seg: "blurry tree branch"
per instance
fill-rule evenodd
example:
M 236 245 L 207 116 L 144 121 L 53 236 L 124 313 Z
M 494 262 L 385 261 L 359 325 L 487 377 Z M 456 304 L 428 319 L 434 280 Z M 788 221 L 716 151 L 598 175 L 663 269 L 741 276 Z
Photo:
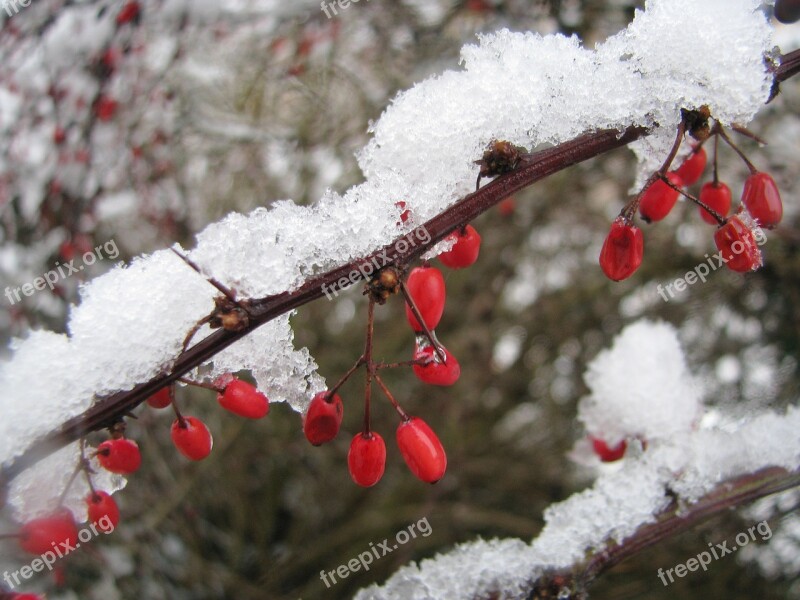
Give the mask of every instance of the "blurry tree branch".
M 587 589 L 599 575 L 627 559 L 696 525 L 730 509 L 800 485 L 800 471 L 787 471 L 781 468 L 772 467 L 731 479 L 717 485 L 715 489 L 691 505 L 686 506 L 676 500 L 656 518 L 655 522 L 641 527 L 632 535 L 620 543 L 609 542 L 607 547 L 591 556 L 584 564 L 568 570 L 546 574 L 532 583 L 530 599 L 559 598 L 563 600 L 580 600 L 588 598 Z M 565 596 L 558 595 L 568 589 Z

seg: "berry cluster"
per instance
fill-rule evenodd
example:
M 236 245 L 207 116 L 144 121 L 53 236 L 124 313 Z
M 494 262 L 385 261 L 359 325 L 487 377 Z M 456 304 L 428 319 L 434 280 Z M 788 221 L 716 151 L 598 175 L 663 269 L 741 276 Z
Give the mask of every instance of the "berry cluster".
M 642 231 L 633 224 L 633 215 L 638 211 L 642 219 L 648 223 L 662 220 L 671 212 L 681 194 L 697 205 L 700 217 L 706 222 L 717 227 L 713 237 L 716 246 L 730 269 L 742 273 L 758 269 L 763 264 L 753 231 L 754 227 L 775 228 L 782 219 L 783 207 L 778 187 L 770 175 L 757 169 L 734 143 L 719 123 L 709 126 L 709 112 L 704 108 L 698 111 L 685 111 L 673 149 L 661 169 L 650 178 L 640 193 L 625 207 L 614 221 L 602 247 L 599 260 L 603 272 L 612 280 L 619 281 L 630 277 L 641 265 L 644 247 Z M 722 138 L 744 161 L 750 172 L 744 184 L 740 207 L 731 215 L 732 194 L 730 188 L 718 179 L 717 160 L 718 143 Z M 703 146 L 710 139 L 714 140 L 713 179 L 703 184 L 698 198 L 684 190 L 700 181 L 709 158 Z M 674 172 L 669 169 L 687 131 L 696 141 L 688 158 Z M 749 131 L 735 126 L 733 130 L 756 139 Z
M 446 453 L 438 437 L 425 421 L 404 411 L 384 383 L 378 371 L 385 368 L 411 366 L 414 373 L 424 383 L 441 386 L 451 386 L 458 380 L 461 371 L 458 361 L 436 338 L 435 329 L 443 316 L 446 294 L 444 278 L 439 269 L 426 263 L 411 270 L 404 283 L 397 267 L 387 267 L 375 274 L 366 286 L 365 293 L 369 298 L 367 337 L 364 353 L 333 388 L 317 393 L 312 399 L 303 421 L 304 434 L 311 444 L 318 446 L 332 440 L 337 436 L 342 423 L 344 408 L 338 390 L 359 367 L 365 366 L 367 373 L 363 429 L 353 437 L 348 454 L 348 467 L 353 482 L 364 487 L 374 486 L 381 478 L 385 470 L 387 453 L 384 438 L 370 427 L 371 381 L 376 382 L 396 410 L 401 420 L 396 432 L 396 442 L 402 456 L 411 472 L 422 481 L 433 484 L 443 477 L 447 463 Z M 375 304 L 383 304 L 389 296 L 401 292 L 405 296 L 405 317 L 416 335 L 412 361 L 388 364 L 373 362 L 372 355 L 373 317 Z M 467 267 L 477 261 L 482 238 L 470 224 L 448 236 L 451 248 L 439 256 L 442 263 L 451 268 L 458 269 Z M 407 222 L 411 215 L 404 202 L 398 202 L 401 223 Z
M 62 495 L 58 508 L 50 514 L 24 522 L 16 533 L 0 535 L 0 538 L 15 538 L 21 549 L 33 555 L 41 555 L 56 548 L 76 548 L 78 537 L 77 523 L 72 512 L 63 506 L 63 501 L 77 476 L 82 472 L 85 476 L 90 490 L 85 499 L 89 521 L 101 532 L 110 533 L 115 529 L 120 521 L 120 510 L 115 500 L 106 492 L 95 489 L 92 480 L 93 470 L 85 454 L 86 444 L 83 440 L 81 457 L 75 471 Z M 159 409 L 172 406 L 177 416 L 171 427 L 171 438 L 178 451 L 190 460 L 202 460 L 210 454 L 213 442 L 211 434 L 203 422 L 195 417 L 182 415 L 176 406 L 173 386 L 168 386 L 158 391 L 147 399 L 147 405 Z M 243 417 L 255 419 L 267 416 L 270 405 L 265 395 L 248 383 L 227 374 L 211 385 L 197 383 L 184 379 L 180 381 L 216 391 L 218 403 L 228 411 Z M 138 444 L 125 436 L 125 421 L 119 421 L 109 428 L 110 437 L 99 445 L 92 455 L 103 469 L 116 474 L 130 476 L 141 467 L 142 459 Z M 37 596 L 24 594 L 12 596 L 15 600 L 37 598 Z

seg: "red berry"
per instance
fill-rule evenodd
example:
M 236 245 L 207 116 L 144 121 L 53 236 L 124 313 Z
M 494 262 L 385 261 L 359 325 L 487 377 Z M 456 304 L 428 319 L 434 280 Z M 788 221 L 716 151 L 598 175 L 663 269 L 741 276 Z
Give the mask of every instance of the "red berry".
M 317 446 L 330 441 L 337 436 L 343 417 L 343 406 L 341 398 L 336 394 L 329 398 L 328 390 L 316 394 L 313 398 L 305 415 L 303 424 L 304 434 L 311 444 Z
M 605 441 L 601 439 L 592 437 L 591 439 L 594 451 L 603 462 L 613 462 L 622 458 L 626 452 L 627 446 L 626 440 L 621 440 L 618 444 L 613 447 L 609 447 Z
M 406 209 L 406 201 L 399 201 L 394 204 L 401 210 L 400 219 L 402 224 L 406 223 L 411 216 L 411 212 L 410 209 Z
M 718 228 L 714 235 L 716 247 L 722 254 L 723 259 L 728 267 L 737 272 L 746 272 L 755 270 L 761 266 L 761 254 L 752 231 L 738 216 L 734 215 L 728 219 L 726 223 Z
M 699 197 L 700 201 L 718 213 L 725 218 L 730 210 L 732 200 L 730 188 L 726 184 L 719 182 L 708 182 L 702 186 Z M 704 208 L 698 207 L 700 215 L 705 222 L 714 225 L 718 225 L 718 221 Z
M 220 405 L 227 410 L 233 413 L 247 418 L 256 419 L 261 418 L 268 414 L 269 410 L 269 402 L 266 396 L 260 392 L 252 385 L 244 381 L 236 379 L 227 384 L 222 393 L 218 394 L 217 399 Z
M 348 465 L 351 476 L 354 482 L 363 487 L 370 487 L 376 484 L 381 478 L 384 472 L 386 459 L 386 448 L 383 438 L 375 432 L 356 434 L 351 442 L 348 454 Z
M 205 425 L 200 419 L 190 416 L 184 416 L 181 421 L 180 417 L 174 421 L 171 427 L 171 437 L 174 444 L 181 454 L 191 460 L 198 461 L 204 459 L 210 454 L 213 444 L 213 439 L 211 434 Z
M 56 127 L 54 131 L 53 140 L 56 145 L 62 144 L 66 139 L 66 133 L 64 129 L 60 127 Z
M 707 162 L 707 154 L 701 146 L 697 151 L 693 152 L 675 172 L 681 179 L 684 185 L 688 186 L 692 185 L 698 181 L 704 172 Z
M 443 477 L 447 464 L 447 458 L 443 447 L 437 436 L 423 420 L 417 417 L 413 417 L 399 424 L 396 436 L 398 446 L 407 465 L 414 475 L 421 480 L 428 483 L 435 483 Z
M 473 12 L 487 12 L 493 9 L 492 5 L 488 4 L 485 0 L 468 0 L 466 4 L 466 10 Z
M 60 512 L 49 516 L 34 519 L 22 525 L 19 534 L 18 542 L 21 548 L 28 553 L 40 555 L 55 548 L 75 547 L 78 542 L 78 531 L 72 514 L 63 508 Z
M 117 101 L 112 98 L 105 96 L 100 96 L 95 104 L 95 114 L 100 121 L 110 121 L 114 116 L 118 107 Z
M 427 361 L 427 364 L 421 365 L 413 364 L 413 370 L 416 376 L 422 381 L 431 385 L 448 386 L 452 385 L 460 378 L 460 366 L 458 362 L 455 358 L 444 346 L 440 346 L 444 353 L 446 362 L 442 362 L 438 354 L 434 350 L 433 346 L 429 344 L 416 344 L 414 355 L 414 360 Z
M 638 269 L 642 261 L 643 255 L 643 232 L 637 227 L 627 222 L 620 215 L 612 224 L 608 235 L 601 249 L 599 260 L 603 272 L 613 281 L 620 281 L 626 279 Z
M 154 408 L 159 409 L 165 408 L 171 404 L 170 385 L 161 389 L 148 398 L 147 401 L 148 405 Z
M 745 182 L 742 198 L 742 202 L 752 217 L 757 220 L 761 227 L 773 228 L 781 221 L 783 212 L 782 202 L 778 188 L 774 180 L 769 174 L 762 172 L 757 172 L 750 175 Z
M 432 330 L 438 325 L 444 309 L 445 297 L 445 284 L 441 271 L 437 268 L 424 265 L 413 269 L 409 275 L 405 284 L 419 311 L 421 316 L 428 328 Z M 420 333 L 423 329 L 406 302 L 406 317 L 413 330 Z
M 41 596 L 34 594 L 15 594 L 10 595 L 10 600 L 45 600 Z
M 515 211 L 515 207 L 516 203 L 515 198 L 513 196 L 503 199 L 497 206 L 499 214 L 504 217 L 508 217 L 512 215 Z
M 672 209 L 677 201 L 679 192 L 668 185 L 662 180 L 658 179 L 649 187 L 645 191 L 641 198 L 639 209 L 642 217 L 646 222 L 660 221 L 666 217 Z M 675 186 L 681 187 L 684 183 L 677 174 L 670 172 L 666 177 Z
M 105 68 L 112 72 L 115 68 L 120 56 L 119 50 L 109 47 L 103 54 L 100 59 L 100 61 Z
M 89 522 L 97 525 L 99 530 L 105 533 L 111 533 L 117 526 L 120 519 L 120 514 L 119 509 L 115 501 L 108 493 L 100 491 L 95 493 L 89 493 L 85 499 L 88 507 L 88 516 Z
M 126 3 L 117 15 L 116 22 L 118 25 L 122 25 L 132 21 L 138 17 L 140 12 L 140 7 L 138 1 L 131 1 Z
M 475 229 L 470 225 L 466 225 L 464 229 L 451 233 L 446 239 L 456 241 L 451 249 L 439 255 L 439 258 L 444 265 L 450 268 L 457 269 L 467 267 L 471 265 L 477 260 L 480 248 L 481 238 Z
M 125 475 L 133 473 L 138 470 L 141 464 L 141 456 L 138 445 L 135 441 L 124 438 L 105 440 L 98 446 L 97 453 L 97 458 L 101 465 L 107 470 L 111 472 Z

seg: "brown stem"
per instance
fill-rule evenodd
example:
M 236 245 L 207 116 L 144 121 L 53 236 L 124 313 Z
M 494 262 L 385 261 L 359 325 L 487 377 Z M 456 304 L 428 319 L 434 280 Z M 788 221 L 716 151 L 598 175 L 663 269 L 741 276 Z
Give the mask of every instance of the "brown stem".
M 375 379 L 378 384 L 393 406 L 400 416 L 403 421 L 408 421 L 410 418 L 408 414 L 404 411 L 388 388 L 379 376 L 375 373 Z
M 752 174 L 757 172 L 758 170 L 746 156 L 730 138 L 721 126 L 718 129 L 718 134 L 736 153 L 745 163 Z
M 714 144 L 713 169 L 713 182 L 716 187 L 719 182 L 718 175 L 718 154 L 719 136 L 714 134 Z
M 624 146 L 646 135 L 647 128 L 632 125 L 622 131 L 610 129 L 584 134 L 572 140 L 533 154 L 532 159 L 510 173 L 499 176 L 488 184 L 465 197 L 423 225 L 432 237 L 427 244 L 418 244 L 414 231 L 402 237 L 407 243 L 405 252 L 397 251 L 397 239 L 371 255 L 312 278 L 296 290 L 253 300 L 248 304 L 248 313 L 252 315 L 247 326 L 237 331 L 219 329 L 182 353 L 174 361 L 171 373 L 160 375 L 129 390 L 99 398 L 83 413 L 67 420 L 61 427 L 32 442 L 25 451 L 3 467 L 0 473 L 0 507 L 9 482 L 24 470 L 68 444 L 79 439 L 88 433 L 108 426 L 133 409 L 155 392 L 202 364 L 264 323 L 319 298 L 342 277 L 349 276 L 355 265 L 386 255 L 390 264 L 406 264 L 421 255 L 455 229 L 468 223 L 507 197 L 561 170 Z M 800 49 L 781 57 L 780 64 L 774 68 L 774 81 L 779 84 L 800 72 Z
M 82 470 L 86 478 L 88 487 L 89 487 L 93 498 L 97 496 L 97 493 L 92 481 L 90 471 L 88 468 L 84 459 L 83 469 Z
M 75 468 L 71 474 L 69 479 L 64 489 L 59 497 L 58 506 L 62 506 L 66 497 L 66 496 L 75 480 L 79 474 L 83 470 L 84 464 L 84 459 L 82 454 Z
M 363 354 L 348 370 L 340 379 L 335 385 L 334 387 L 330 389 L 326 395 L 326 397 L 329 401 L 337 392 L 359 367 L 365 363 L 365 357 Z
M 171 246 L 170 250 L 180 258 L 191 268 L 203 277 L 213 286 L 225 296 L 233 303 L 240 308 L 246 311 L 246 307 L 241 305 L 238 301 L 234 292 L 229 288 L 213 278 L 207 277 L 203 274 L 198 265 L 186 256 Z
M 678 126 L 675 140 L 669 153 L 658 172 L 659 175 L 664 176 L 669 170 L 681 146 L 686 130 L 686 123 L 682 119 Z
M 668 177 L 662 175 L 660 178 L 666 185 L 707 211 L 715 218 L 720 226 L 726 224 L 727 219 L 721 215 L 716 211 L 697 198 L 680 187 L 671 182 Z
M 628 225 L 632 223 L 636 212 L 646 191 L 660 178 L 664 179 L 680 147 L 684 137 L 686 129 L 686 123 L 682 120 L 678 126 L 676 136 L 671 149 L 665 160 L 659 169 L 650 175 L 637 195 L 621 209 L 620 215 Z
M 691 528 L 715 515 L 766 496 L 800 486 L 800 471 L 789 472 L 782 468 L 770 467 L 750 474 L 744 475 L 720 484 L 710 493 L 688 507 L 682 506 L 676 502 L 658 516 L 656 522 L 640 527 L 633 535 L 617 545 L 611 545 L 603 551 L 596 554 L 588 561 L 580 576 L 584 583 L 589 583 L 601 573 L 644 550 L 681 532 Z
M 213 319 L 212 315 L 207 315 L 207 316 L 197 321 L 193 327 L 189 331 L 186 335 L 182 344 L 181 354 L 185 353 L 191 341 L 202 326 L 208 323 Z
M 209 383 L 200 382 L 189 379 L 185 377 L 181 377 L 176 380 L 187 385 L 201 388 L 210 390 L 215 392 L 220 393 L 224 392 L 224 388 L 222 388 L 213 384 Z M 171 391 L 171 399 L 174 400 L 174 393 L 175 392 Z M 170 388 L 174 390 L 174 385 Z
M 376 370 L 385 369 L 398 368 L 412 366 L 423 366 L 430 363 L 430 359 L 429 357 L 424 360 L 412 360 L 402 361 L 391 363 L 374 363 L 374 367 Z
M 174 399 L 171 404 L 173 409 L 180 427 L 183 429 L 187 428 L 186 422 L 176 403 Z
M 775 71 L 774 81 L 779 84 L 797 75 L 800 71 L 800 49 L 791 52 L 780 57 L 779 65 Z
M 732 130 L 754 141 L 761 146 L 765 146 L 768 145 L 767 142 L 748 129 L 743 126 L 734 123 L 730 126 Z
M 442 363 L 446 363 L 446 358 L 443 351 L 440 346 L 437 339 L 427 325 L 422 316 L 415 301 L 409 292 L 405 284 L 402 280 L 400 284 L 401 291 L 412 313 L 422 328 L 425 335 Z
M 364 354 L 363 357 L 366 364 L 365 408 L 364 411 L 364 424 L 363 433 L 367 436 L 370 432 L 370 425 L 371 417 L 370 413 L 371 397 L 371 386 L 373 376 L 377 377 L 372 359 L 372 346 L 374 330 L 374 309 L 375 303 L 371 296 L 368 305 L 368 320 Z

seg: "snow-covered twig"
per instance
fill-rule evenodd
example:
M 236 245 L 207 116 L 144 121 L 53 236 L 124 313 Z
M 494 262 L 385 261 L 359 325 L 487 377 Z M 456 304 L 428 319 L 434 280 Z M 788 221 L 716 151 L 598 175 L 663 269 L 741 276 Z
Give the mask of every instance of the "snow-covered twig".
M 34 443 L 26 451 L 4 467 L 0 476 L 0 499 L 4 496 L 8 483 L 23 471 L 57 450 L 89 433 L 109 426 L 136 407 L 157 390 L 178 379 L 262 325 L 324 295 L 324 289 L 334 287 L 339 280 L 358 270 L 358 266 L 375 258 L 383 257 L 384 265 L 404 266 L 424 253 L 454 230 L 462 227 L 505 198 L 556 172 L 628 144 L 647 135 L 648 130 L 640 126 L 632 126 L 623 131 L 605 130 L 586 134 L 570 141 L 531 155 L 523 166 L 494 180 L 440 213 L 422 225 L 430 235 L 430 241 L 423 243 L 413 242 L 413 232 L 389 243 L 381 250 L 310 279 L 296 290 L 250 300 L 251 319 L 248 326 L 236 332 L 220 330 L 210 335 L 178 356 L 170 372 L 143 383 L 128 391 L 117 393 L 98 400 L 82 414 L 67 421 L 60 427 Z M 800 49 L 781 57 L 774 73 L 775 86 L 800 72 Z M 398 251 L 397 242 L 401 239 L 409 240 L 405 251 Z

